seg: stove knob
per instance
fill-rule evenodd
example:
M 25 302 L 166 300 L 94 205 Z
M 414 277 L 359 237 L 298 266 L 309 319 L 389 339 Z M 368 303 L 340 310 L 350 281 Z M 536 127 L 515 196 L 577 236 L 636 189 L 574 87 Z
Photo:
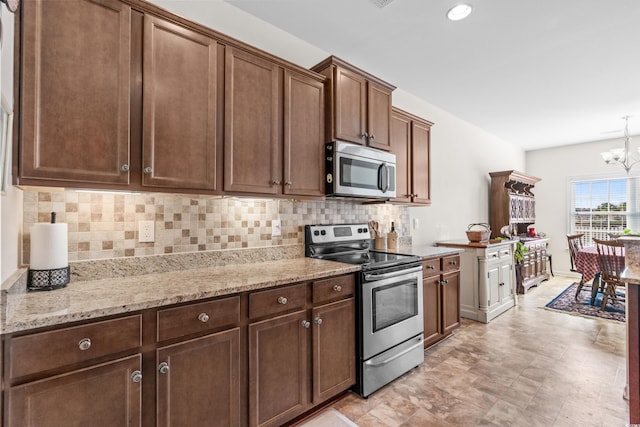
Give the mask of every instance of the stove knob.
M 326 231 L 325 230 L 321 230 L 320 233 L 322 236 L 326 235 Z
M 315 230 L 313 234 L 315 235 L 313 236 L 318 236 L 320 234 L 318 230 Z

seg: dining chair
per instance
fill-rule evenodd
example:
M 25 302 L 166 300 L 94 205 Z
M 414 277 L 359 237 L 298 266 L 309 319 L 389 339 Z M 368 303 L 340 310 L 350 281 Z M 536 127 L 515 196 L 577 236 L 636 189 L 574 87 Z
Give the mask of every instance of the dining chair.
M 578 251 L 583 248 L 582 237 L 583 239 L 584 234 L 567 234 L 567 238 L 569 250 L 571 265 L 570 271 L 575 272 L 579 272 L 576 268 L 576 259 Z M 584 286 L 585 282 L 582 276 L 575 295 L 576 300 Z
M 598 258 L 601 271 L 601 279 L 604 283 L 604 288 L 602 302 L 602 310 L 605 310 L 608 300 L 617 301 L 616 287 L 620 286 L 624 288 L 625 283 L 620 276 L 625 267 L 624 249 L 624 245 L 616 240 L 602 240 L 593 238 L 596 245 L 598 254 Z

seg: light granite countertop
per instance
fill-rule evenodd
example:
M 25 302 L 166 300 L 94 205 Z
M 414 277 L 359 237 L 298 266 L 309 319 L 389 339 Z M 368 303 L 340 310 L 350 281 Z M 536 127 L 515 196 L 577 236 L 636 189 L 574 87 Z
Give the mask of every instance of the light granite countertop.
M 26 292 L 26 269 L 16 274 L 21 275 L 11 289 L 3 291 L 0 315 L 0 333 L 5 334 L 82 320 L 124 313 L 178 303 L 226 295 L 354 272 L 359 270 L 360 266 L 301 257 L 288 259 L 213 266 L 212 267 L 105 278 L 97 280 L 73 281 L 64 288 L 48 291 Z
M 92 319 L 174 304 L 227 295 L 360 271 L 360 266 L 303 257 L 303 247 L 296 245 L 264 249 L 218 251 L 78 262 L 71 264 L 71 281 L 66 287 L 50 291 L 27 292 L 27 269 L 21 269 L 2 285 L 0 296 L 0 334 L 7 334 L 83 320 Z M 402 245 L 394 252 L 419 256 L 424 259 L 461 253 L 463 249 L 420 245 Z

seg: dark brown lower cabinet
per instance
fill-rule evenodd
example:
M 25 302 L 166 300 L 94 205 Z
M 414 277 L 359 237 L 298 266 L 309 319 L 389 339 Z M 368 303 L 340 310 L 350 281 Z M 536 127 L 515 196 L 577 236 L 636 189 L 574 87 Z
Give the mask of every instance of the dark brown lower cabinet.
M 277 426 L 303 412 L 308 408 L 308 391 L 309 329 L 308 312 L 304 310 L 254 323 L 249 325 L 249 380 L 250 406 L 249 425 L 254 426 Z
M 141 355 L 124 358 L 13 387 L 8 390 L 8 426 L 33 427 L 85 426 L 100 427 L 127 426 L 141 426 L 141 377 L 135 377 L 141 370 Z
M 154 309 L 95 321 L 3 336 L 0 363 L 3 368 L 4 411 L 1 425 L 9 427 L 102 427 L 141 426 L 172 427 L 197 426 L 280 426 L 355 385 L 355 329 L 354 274 L 335 277 Z
M 320 403 L 347 389 L 355 383 L 355 328 L 347 325 L 355 325 L 355 301 L 353 297 L 349 299 L 328 304 L 317 307 L 312 310 L 313 324 L 312 334 L 313 338 L 313 403 Z
M 156 406 L 158 427 L 169 426 L 175 427 L 184 426 L 233 426 L 239 424 L 240 378 L 239 372 L 240 350 L 240 328 L 234 329 L 213 334 L 157 349 L 156 360 L 158 364 L 156 376 L 157 385 Z
M 452 333 L 460 324 L 460 286 L 459 255 L 432 259 L 423 261 L 423 302 L 424 324 L 424 344 L 425 348 L 433 345 Z

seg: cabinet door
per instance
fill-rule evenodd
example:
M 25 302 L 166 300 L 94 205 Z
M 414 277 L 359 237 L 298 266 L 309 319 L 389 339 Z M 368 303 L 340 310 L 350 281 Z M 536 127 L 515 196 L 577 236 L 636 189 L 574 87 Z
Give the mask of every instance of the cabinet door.
M 512 296 L 513 292 L 512 269 L 512 265 L 511 261 L 507 260 L 500 264 L 500 301 L 503 302 Z
M 390 144 L 391 152 L 396 155 L 396 201 L 407 202 L 411 202 L 411 196 L 412 192 L 411 183 L 411 119 L 398 111 L 393 111 L 391 122 L 391 139 Z
M 128 184 L 130 102 L 131 8 L 118 0 L 68 0 L 63 2 L 41 1 L 23 1 L 21 72 L 22 105 L 20 111 L 20 137 L 21 145 L 19 170 L 20 178 L 45 180 L 119 184 Z
M 355 336 L 356 332 L 355 317 L 355 298 L 348 299 L 317 307 L 312 310 L 313 374 L 313 403 L 318 404 L 334 396 L 355 384 Z
M 281 122 L 280 79 L 280 69 L 278 65 L 237 49 L 227 46 L 225 64 L 225 132 L 224 191 L 272 194 L 280 192 L 282 179 L 281 146 L 280 126 Z
M 430 124 L 414 121 L 412 124 L 412 177 L 413 199 L 413 203 L 431 204 L 430 195 Z
M 216 178 L 217 116 L 217 44 L 215 40 L 183 27 L 149 15 L 145 15 L 144 39 L 143 96 L 143 185 L 152 186 L 215 190 L 217 186 Z
M 442 317 L 441 308 L 441 294 L 442 290 L 441 277 L 438 273 L 438 275 L 423 277 L 423 305 L 424 327 L 424 344 L 425 348 L 437 341 L 441 338 L 442 325 L 441 324 Z
M 335 119 L 335 138 L 341 140 L 365 145 L 367 141 L 365 136 L 366 128 L 366 113 L 367 83 L 365 78 L 357 74 L 339 67 L 335 67 L 334 85 Z
M 501 296 L 500 287 L 500 268 L 499 264 L 495 263 L 487 266 L 488 270 L 487 275 L 488 276 L 487 281 L 489 294 L 488 307 L 491 312 L 491 308 L 500 303 Z
M 141 383 L 132 381 L 132 373 L 141 370 L 141 355 L 136 355 L 95 366 L 14 387 L 8 390 L 8 426 L 13 427 L 29 427 L 90 426 L 94 427 L 141 426 Z
M 214 334 L 158 349 L 156 360 L 158 364 L 157 377 L 157 426 L 231 426 L 239 424 L 240 375 L 239 371 L 240 349 L 240 329 L 234 329 Z
M 446 284 L 442 286 L 442 326 L 441 331 L 443 335 L 447 335 L 460 326 L 460 272 L 458 271 L 457 271 L 442 275 L 443 280 Z
M 284 100 L 284 193 L 293 195 L 324 196 L 324 146 L 325 142 L 324 133 L 324 84 L 318 80 L 285 70 Z
M 309 325 L 306 310 L 251 324 L 248 326 L 249 340 L 249 422 L 251 426 L 278 426 L 306 410 L 309 402 L 309 369 L 308 365 L 309 355 Z
M 390 140 L 391 118 L 392 92 L 390 90 L 368 81 L 367 100 L 368 111 L 367 120 L 367 127 L 369 136 L 368 145 L 374 148 L 385 150 L 390 150 L 391 146 Z

